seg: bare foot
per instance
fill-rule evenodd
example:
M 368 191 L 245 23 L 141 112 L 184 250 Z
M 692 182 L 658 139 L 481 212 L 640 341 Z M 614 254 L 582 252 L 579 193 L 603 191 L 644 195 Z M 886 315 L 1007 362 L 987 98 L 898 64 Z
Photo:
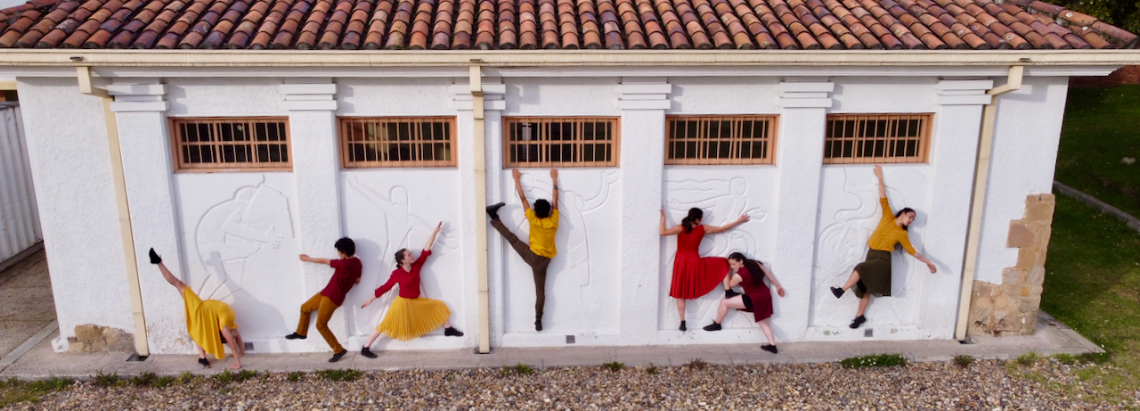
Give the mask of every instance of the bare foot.
M 238 370 L 242 368 L 241 364 L 239 363 L 235 363 L 228 366 L 228 369 L 233 370 Z

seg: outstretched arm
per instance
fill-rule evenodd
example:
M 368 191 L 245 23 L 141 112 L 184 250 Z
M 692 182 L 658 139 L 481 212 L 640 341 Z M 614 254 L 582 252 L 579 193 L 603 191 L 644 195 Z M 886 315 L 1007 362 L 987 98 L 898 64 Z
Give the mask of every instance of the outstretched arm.
M 550 173 L 552 181 L 552 210 L 557 210 L 558 208 L 559 191 L 558 186 L 558 169 L 551 169 Z
M 781 297 L 785 297 L 785 292 L 784 290 L 776 278 L 771 272 L 764 264 L 760 264 L 760 267 L 763 272 L 765 276 L 773 286 L 775 286 L 777 290 L 777 294 Z
M 666 218 L 665 214 L 664 209 L 661 210 L 660 227 L 659 232 L 660 236 L 677 235 L 682 231 L 683 227 L 680 225 L 675 226 L 671 228 L 666 229 Z
M 887 198 L 886 192 L 885 185 L 882 172 L 882 169 L 880 165 L 874 165 L 874 172 L 878 179 L 879 197 L 882 198 Z
M 306 254 L 300 254 L 300 260 L 304 262 L 317 263 L 327 265 L 331 265 L 331 260 L 327 259 L 315 258 L 310 257 Z
M 524 211 L 530 210 L 531 207 L 526 197 L 521 184 L 521 172 L 517 169 L 512 169 L 512 176 L 515 183 L 515 187 L 523 206 Z
M 722 226 L 706 226 L 705 232 L 708 234 L 720 233 L 731 229 L 741 224 L 750 220 L 750 217 L 746 214 L 741 216 L 736 220 L 726 225 Z
M 438 234 L 441 230 L 442 224 L 442 220 L 434 229 L 423 249 L 425 251 L 430 251 L 433 246 Z
M 937 268 L 929 259 L 918 253 L 915 253 L 913 256 L 917 259 L 926 264 L 931 273 L 933 274 L 937 272 Z

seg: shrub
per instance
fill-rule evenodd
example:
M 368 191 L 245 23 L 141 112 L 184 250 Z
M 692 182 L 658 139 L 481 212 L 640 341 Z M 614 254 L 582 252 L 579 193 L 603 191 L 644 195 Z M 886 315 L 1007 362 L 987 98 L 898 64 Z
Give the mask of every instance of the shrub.
M 873 355 L 848 358 L 840 361 L 841 366 L 845 368 L 887 367 L 896 366 L 906 366 L 906 360 L 901 354 L 878 354 Z
M 115 386 L 119 381 L 119 376 L 115 373 L 109 374 L 105 374 L 100 370 L 93 379 L 94 385 L 102 387 L 108 387 Z
M 970 366 L 974 361 L 974 357 L 967 355 L 958 355 L 954 357 L 954 362 L 959 366 L 964 368 Z
M 619 371 L 625 368 L 625 364 L 620 362 L 614 361 L 603 363 L 603 367 L 611 371 Z

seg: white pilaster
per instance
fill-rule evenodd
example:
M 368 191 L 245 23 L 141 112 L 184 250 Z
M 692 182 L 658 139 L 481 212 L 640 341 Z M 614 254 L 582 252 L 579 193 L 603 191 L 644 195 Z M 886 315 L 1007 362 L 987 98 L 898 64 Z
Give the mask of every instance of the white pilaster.
M 193 345 L 178 337 L 185 334 L 185 318 L 181 295 L 163 279 L 156 266 L 149 264 L 148 251 L 152 246 L 162 256 L 165 264 L 176 276 L 186 281 L 185 268 L 181 263 L 181 245 L 174 205 L 173 160 L 166 114 L 169 104 L 165 99 L 166 87 L 159 79 L 119 79 L 105 88 L 114 99 L 110 106 L 116 117 L 135 247 L 135 252 L 150 349 L 152 353 L 193 353 Z
M 779 120 L 780 129 L 777 139 L 776 163 L 778 172 L 776 215 L 776 239 L 773 269 L 789 295 L 799 297 L 780 299 L 779 315 L 783 330 L 777 329 L 777 339 L 799 340 L 809 325 L 811 299 L 824 297 L 812 295 L 812 276 L 819 204 L 819 192 L 827 109 L 833 105 L 830 95 L 835 86 L 825 78 L 788 78 L 780 84 L 779 104 L 782 108 Z M 781 331 L 794 334 L 780 336 Z
M 973 188 L 973 171 L 975 167 L 983 106 L 992 98 L 985 92 L 993 87 L 993 80 L 941 80 L 938 85 L 938 111 L 934 114 L 929 161 L 932 167 L 930 210 L 918 210 L 927 214 L 925 249 L 939 251 L 938 255 L 926 255 L 937 265 L 938 273 L 924 279 L 918 323 L 935 338 L 951 338 L 955 330 L 958 298 L 948 298 L 948 293 L 956 297 L 961 284 L 963 262 L 970 209 L 970 194 Z M 924 267 L 918 271 L 927 275 Z
M 301 252 L 316 258 L 338 259 L 334 244 L 342 236 L 341 197 L 339 185 L 340 157 L 335 112 L 337 105 L 335 98 L 336 84 L 327 79 L 305 79 L 280 85 L 279 90 L 284 100 L 283 106 L 289 111 L 289 127 L 293 168 L 297 197 L 297 213 Z M 298 311 L 301 302 L 322 290 L 331 277 L 332 271 L 328 266 L 305 263 L 303 267 L 304 298 L 298 302 Z M 338 310 L 328 324 L 342 344 L 348 347 L 345 310 Z M 321 350 L 329 349 L 313 327 L 307 340 L 315 348 Z M 297 311 L 286 317 L 286 323 L 296 320 Z
M 451 89 L 452 103 L 457 112 L 457 159 L 460 176 L 461 223 L 462 262 L 464 283 L 465 322 L 470 330 L 477 331 L 479 322 L 478 272 L 476 230 L 477 225 L 484 225 L 486 229 L 485 241 L 487 256 L 490 310 L 490 338 L 492 347 L 501 346 L 501 337 L 505 331 L 502 277 L 505 267 L 501 257 L 503 244 L 498 234 L 489 225 L 485 211 L 476 206 L 475 167 L 475 153 L 472 147 L 475 138 L 474 127 L 473 99 L 468 78 L 457 78 Z M 486 204 L 492 204 L 504 200 L 494 195 L 502 190 L 499 183 L 502 171 L 501 119 L 505 104 L 504 98 L 506 87 L 500 78 L 487 77 L 482 79 L 484 103 L 484 140 L 486 170 L 485 185 Z
M 665 200 L 662 191 L 664 157 L 665 113 L 671 103 L 668 96 L 673 90 L 666 78 L 632 78 L 626 77 L 616 86 L 617 98 L 614 104 L 622 110 L 621 123 L 620 167 L 622 178 L 618 180 L 621 188 L 620 272 L 621 278 L 620 320 L 621 334 L 627 344 L 644 344 L 647 337 L 657 335 L 659 312 L 659 284 L 661 276 L 656 268 L 660 266 L 660 254 L 662 239 L 653 229 L 658 225 L 659 216 L 658 211 Z

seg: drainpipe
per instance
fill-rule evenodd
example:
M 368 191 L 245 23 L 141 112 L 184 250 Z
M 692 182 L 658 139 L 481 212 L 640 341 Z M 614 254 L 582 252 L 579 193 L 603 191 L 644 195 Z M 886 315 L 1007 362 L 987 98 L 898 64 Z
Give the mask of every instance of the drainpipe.
M 127 279 L 135 328 L 134 338 L 136 354 L 141 358 L 149 357 L 149 350 L 139 277 L 137 260 L 129 207 L 127 197 L 117 122 L 115 114 L 110 108 L 113 99 L 105 90 L 94 88 L 91 67 L 87 66 L 76 67 L 80 93 L 100 97 L 102 102 L 109 146 L 113 180 Z
M 977 265 L 977 259 L 979 251 L 982 220 L 991 161 L 998 97 L 1004 94 L 1019 90 L 1022 84 L 1024 66 L 1016 65 L 1009 68 L 1007 84 L 993 88 L 986 94 L 991 96 L 991 102 L 984 107 L 979 142 L 969 220 L 962 281 L 955 334 L 955 339 L 965 341 L 973 286 Z
M 478 59 L 471 59 L 469 70 L 469 79 L 470 89 L 473 99 L 473 108 L 474 136 L 473 141 L 474 159 L 475 209 L 478 216 L 486 207 L 486 187 L 485 122 L 484 97 L 481 82 L 481 67 L 482 61 Z M 487 233 L 486 224 L 475 224 L 476 252 L 476 264 L 478 275 L 478 303 L 479 317 L 478 354 L 490 354 L 490 333 L 489 288 L 487 261 Z

